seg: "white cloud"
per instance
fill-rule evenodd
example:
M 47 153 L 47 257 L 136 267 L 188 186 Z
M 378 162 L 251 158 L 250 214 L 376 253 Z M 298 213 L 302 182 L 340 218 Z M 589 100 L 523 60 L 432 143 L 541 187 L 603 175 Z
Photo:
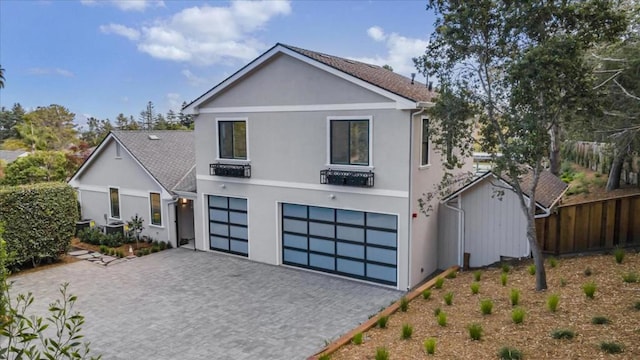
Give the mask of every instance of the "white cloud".
M 186 8 L 167 19 L 160 19 L 148 25 L 135 29 L 120 25 L 123 29 L 127 29 L 127 33 L 111 31 L 136 42 L 139 50 L 156 58 L 205 65 L 236 60 L 248 60 L 256 57 L 265 46 L 252 37 L 253 33 L 259 31 L 274 17 L 281 15 L 288 15 L 291 11 L 289 0 L 267 1 L 234 1 L 227 7 L 206 5 L 199 7 Z M 139 38 L 131 38 L 129 29 L 138 31 Z M 109 24 L 110 29 L 117 24 Z
M 391 66 L 395 72 L 407 76 L 411 73 L 417 72 L 411 58 L 423 55 L 428 44 L 427 40 L 405 37 L 396 33 L 386 34 L 383 29 L 377 26 L 373 26 L 367 30 L 367 34 L 375 41 L 384 43 L 387 51 L 385 55 L 381 56 L 358 58 L 352 58 L 355 60 L 382 66 L 386 64 Z
M 138 40 L 140 37 L 140 33 L 137 29 L 130 28 L 120 24 L 112 24 L 106 25 L 102 25 L 99 27 L 100 31 L 106 34 L 115 34 L 123 36 L 132 41 Z
M 210 81 L 205 78 L 195 75 L 192 71 L 188 69 L 181 70 L 181 74 L 186 78 L 188 83 L 193 86 L 198 86 L 210 83 Z
M 151 7 L 165 7 L 164 1 L 160 0 L 115 0 L 107 1 L 85 0 L 80 0 L 81 4 L 87 6 L 96 6 L 100 5 L 107 4 L 114 6 L 123 11 L 139 11 L 141 12 Z
M 31 68 L 27 70 L 29 71 L 28 72 L 33 75 L 57 75 L 65 77 L 74 77 L 74 73 L 68 70 L 60 68 Z
M 179 112 L 181 109 L 182 103 L 182 99 L 180 94 L 176 93 L 168 93 L 166 96 L 168 107 L 170 109 L 176 111 L 174 112 Z

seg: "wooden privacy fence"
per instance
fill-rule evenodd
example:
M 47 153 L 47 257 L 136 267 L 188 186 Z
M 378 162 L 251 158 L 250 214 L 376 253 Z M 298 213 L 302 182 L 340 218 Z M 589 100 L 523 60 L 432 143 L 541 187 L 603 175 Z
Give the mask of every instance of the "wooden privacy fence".
M 618 246 L 640 246 L 640 194 L 560 206 L 555 213 L 546 218 L 536 219 L 536 227 L 538 240 L 544 252 L 558 255 L 608 249 Z

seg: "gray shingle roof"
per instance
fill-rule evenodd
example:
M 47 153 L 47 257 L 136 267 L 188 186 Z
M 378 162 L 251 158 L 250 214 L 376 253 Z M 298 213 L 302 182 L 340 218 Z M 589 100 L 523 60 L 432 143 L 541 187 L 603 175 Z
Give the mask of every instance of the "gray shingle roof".
M 430 101 L 435 97 L 436 93 L 428 90 L 425 84 L 416 81 L 412 84 L 410 79 L 404 76 L 379 66 L 312 51 L 284 44 L 278 44 L 300 54 L 319 62 L 329 66 L 383 89 L 413 101 Z
M 193 131 L 166 130 L 162 131 L 134 130 L 130 131 L 115 130 L 111 132 L 122 144 L 163 187 L 169 191 L 181 190 L 186 191 L 195 191 L 195 172 L 192 176 L 188 175 L 195 167 L 195 148 Z

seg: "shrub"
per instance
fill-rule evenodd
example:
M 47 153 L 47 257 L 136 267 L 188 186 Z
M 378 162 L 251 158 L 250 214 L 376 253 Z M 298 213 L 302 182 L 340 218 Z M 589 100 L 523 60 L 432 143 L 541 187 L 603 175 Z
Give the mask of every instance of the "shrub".
M 481 340 L 483 330 L 481 325 L 476 323 L 474 323 L 468 326 L 468 328 L 469 334 L 471 339 L 477 341 Z
M 159 248 L 157 246 L 153 246 L 150 248 L 150 252 L 153 253 L 155 253 L 159 251 Z
M 502 286 L 506 286 L 507 284 L 508 277 L 507 273 L 502 273 L 501 276 L 501 282 Z
M 605 325 L 610 324 L 610 319 L 604 316 L 596 316 L 592 318 L 592 324 L 597 325 Z
M 400 300 L 400 302 L 399 307 L 402 312 L 406 312 L 407 311 L 409 306 L 409 302 L 406 297 L 403 296 Z
M 512 310 L 512 321 L 516 324 L 521 324 L 524 320 L 525 314 L 525 310 L 521 308 L 517 308 Z
M 508 264 L 504 263 L 501 266 L 502 273 L 506 274 L 510 272 L 510 266 Z
M 614 251 L 614 256 L 616 263 L 620 264 L 622 263 L 625 256 L 625 252 L 624 249 L 617 247 Z
M 517 306 L 519 303 L 520 295 L 520 291 L 517 289 L 511 289 L 510 294 L 510 301 L 512 306 Z
M 499 350 L 498 355 L 499 359 L 504 360 L 519 360 L 523 359 L 523 355 L 521 351 L 515 348 L 505 347 L 503 347 Z
M 492 300 L 488 299 L 486 299 L 480 301 L 480 305 L 481 311 L 483 315 L 488 315 L 492 313 L 493 304 Z
M 482 272 L 479 270 L 475 270 L 477 271 L 474 271 L 473 275 L 474 281 L 479 282 L 481 279 Z
M 384 347 L 380 347 L 376 348 L 375 360 L 388 360 L 389 358 L 389 354 L 388 350 Z
M 413 329 L 413 327 L 409 324 L 403 324 L 402 327 L 401 334 L 401 338 L 405 340 L 410 339 L 412 335 Z
M 547 301 L 547 305 L 548 309 L 552 312 L 556 312 L 559 302 L 560 298 L 558 294 L 552 294 L 548 296 Z
M 472 294 L 478 294 L 480 286 L 481 285 L 477 282 L 475 282 L 471 284 L 470 287 Z
M 447 317 L 446 313 L 442 312 L 438 312 L 440 313 L 437 316 L 437 323 L 441 326 L 443 327 L 447 325 Z
M 6 263 L 7 268 L 19 266 L 29 262 L 35 267 L 43 261 L 54 260 L 68 251 L 72 237 L 75 231 L 75 223 L 79 216 L 76 193 L 67 183 L 41 183 L 39 184 L 0 188 L 0 222 L 4 223 L 4 235 L 7 253 L 12 255 Z
M 447 274 L 446 278 L 451 279 L 453 279 L 457 277 L 457 272 L 455 271 L 453 271 L 448 274 Z
M 378 327 L 382 328 L 386 328 L 387 323 L 389 318 L 389 316 L 385 315 L 378 317 L 377 323 Z
M 362 344 L 363 340 L 363 333 L 361 332 L 359 332 L 355 334 L 352 340 L 352 342 L 353 344 L 358 345 Z
M 601 342 L 600 347 L 601 350 L 605 352 L 610 354 L 614 354 L 621 353 L 623 350 L 623 345 L 618 343 L 612 342 Z
M 434 309 L 434 315 L 437 316 L 441 313 L 441 309 L 438 307 Z
M 589 282 L 591 283 L 587 283 L 582 286 L 583 291 L 588 299 L 593 299 L 597 288 L 596 284 L 593 282 Z
M 99 248 L 99 252 L 105 254 L 110 250 L 106 245 L 100 245 Z
M 557 266 L 558 262 L 556 258 L 552 257 L 551 256 L 548 260 L 549 264 L 551 268 L 555 268 Z
M 159 249 L 162 250 L 168 249 L 167 248 L 167 242 L 163 241 L 160 241 L 158 245 Z
M 441 289 L 443 286 L 444 282 L 444 278 L 440 278 L 442 277 L 436 279 L 434 287 L 437 289 Z
M 584 275 L 588 277 L 592 275 L 592 269 L 589 267 L 587 267 L 584 271 Z
M 626 283 L 633 283 L 638 282 L 639 277 L 637 273 L 634 272 L 631 272 L 623 274 L 623 281 Z
M 430 299 L 431 295 L 431 290 L 427 289 L 425 289 L 422 293 L 423 299 L 428 300 Z
M 436 343 L 436 339 L 434 338 L 428 338 L 430 339 L 426 339 L 423 344 L 425 349 L 426 353 L 430 355 L 434 355 L 435 353 Z
M 528 269 L 528 273 L 531 275 L 535 275 L 536 271 L 536 266 L 534 264 L 530 264 L 532 265 L 529 265 L 527 269 Z
M 569 329 L 556 329 L 551 332 L 551 337 L 555 339 L 565 339 L 569 340 L 573 339 L 575 336 L 575 332 Z
M 454 296 L 453 292 L 449 292 L 445 294 L 444 297 L 445 304 L 449 306 L 452 305 L 453 296 Z

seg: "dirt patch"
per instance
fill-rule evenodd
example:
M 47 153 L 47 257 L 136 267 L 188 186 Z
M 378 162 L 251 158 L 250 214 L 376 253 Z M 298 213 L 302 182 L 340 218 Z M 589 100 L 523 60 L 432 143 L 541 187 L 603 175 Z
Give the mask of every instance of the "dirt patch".
M 633 272 L 640 274 L 640 254 L 627 253 L 623 264 L 616 264 L 613 255 L 597 255 L 559 259 L 556 268 L 546 265 L 549 289 L 543 292 L 535 292 L 535 277 L 530 275 L 524 265 L 511 269 L 506 287 L 500 284 L 501 269 L 491 268 L 482 270 L 479 294 L 473 295 L 469 287 L 473 282 L 473 272 L 460 272 L 455 279 L 447 279 L 442 289 L 432 289 L 431 300 L 425 300 L 419 297 L 412 301 L 406 313 L 398 312 L 391 316 L 386 329 L 374 328 L 364 334 L 364 342 L 360 345 L 347 345 L 332 355 L 330 359 L 374 359 L 377 347 L 387 347 L 391 359 L 424 359 L 426 355 L 423 345 L 425 339 L 432 337 L 437 340 L 435 359 L 495 359 L 500 348 L 507 346 L 521 350 L 526 359 L 640 359 L 640 311 L 633 309 L 634 303 L 640 301 L 640 283 L 624 283 L 622 274 Z M 511 318 L 512 307 L 508 298 L 512 287 L 521 291 L 519 306 L 527 311 L 523 324 L 514 324 Z M 624 344 L 624 352 L 616 355 L 607 355 L 598 348 L 601 341 L 616 342 Z M 549 335 L 552 331 L 560 328 L 573 330 L 577 336 L 572 340 L 556 340 Z M 467 328 L 470 323 L 482 324 L 484 334 L 481 341 L 471 341 Z M 547 309 L 546 301 L 550 293 L 561 296 L 557 312 L 553 313 Z M 492 315 L 481 315 L 479 302 L 490 298 L 494 304 Z M 588 299 L 581 288 L 584 284 L 593 281 L 597 286 L 594 299 Z M 402 324 L 412 324 L 413 334 L 411 340 L 400 340 Z M 437 307 L 447 314 L 447 327 L 439 326 L 434 315 Z M 607 325 L 593 325 L 592 318 L 596 316 L 605 316 L 612 322 Z M 454 293 L 453 305 L 447 307 L 442 297 L 449 292 Z M 585 271 L 588 267 L 593 275 L 586 276 Z
M 575 174 L 583 174 L 571 180 L 570 185 L 573 189 L 579 188 L 584 190 L 578 193 L 571 194 L 571 188 L 567 193 L 562 200 L 561 204 L 574 204 L 584 202 L 618 197 L 628 195 L 640 194 L 640 187 L 632 185 L 625 185 L 618 189 L 609 192 L 605 191 L 608 175 L 604 175 L 591 170 L 591 169 L 582 167 L 576 164 L 572 164 L 572 168 Z

